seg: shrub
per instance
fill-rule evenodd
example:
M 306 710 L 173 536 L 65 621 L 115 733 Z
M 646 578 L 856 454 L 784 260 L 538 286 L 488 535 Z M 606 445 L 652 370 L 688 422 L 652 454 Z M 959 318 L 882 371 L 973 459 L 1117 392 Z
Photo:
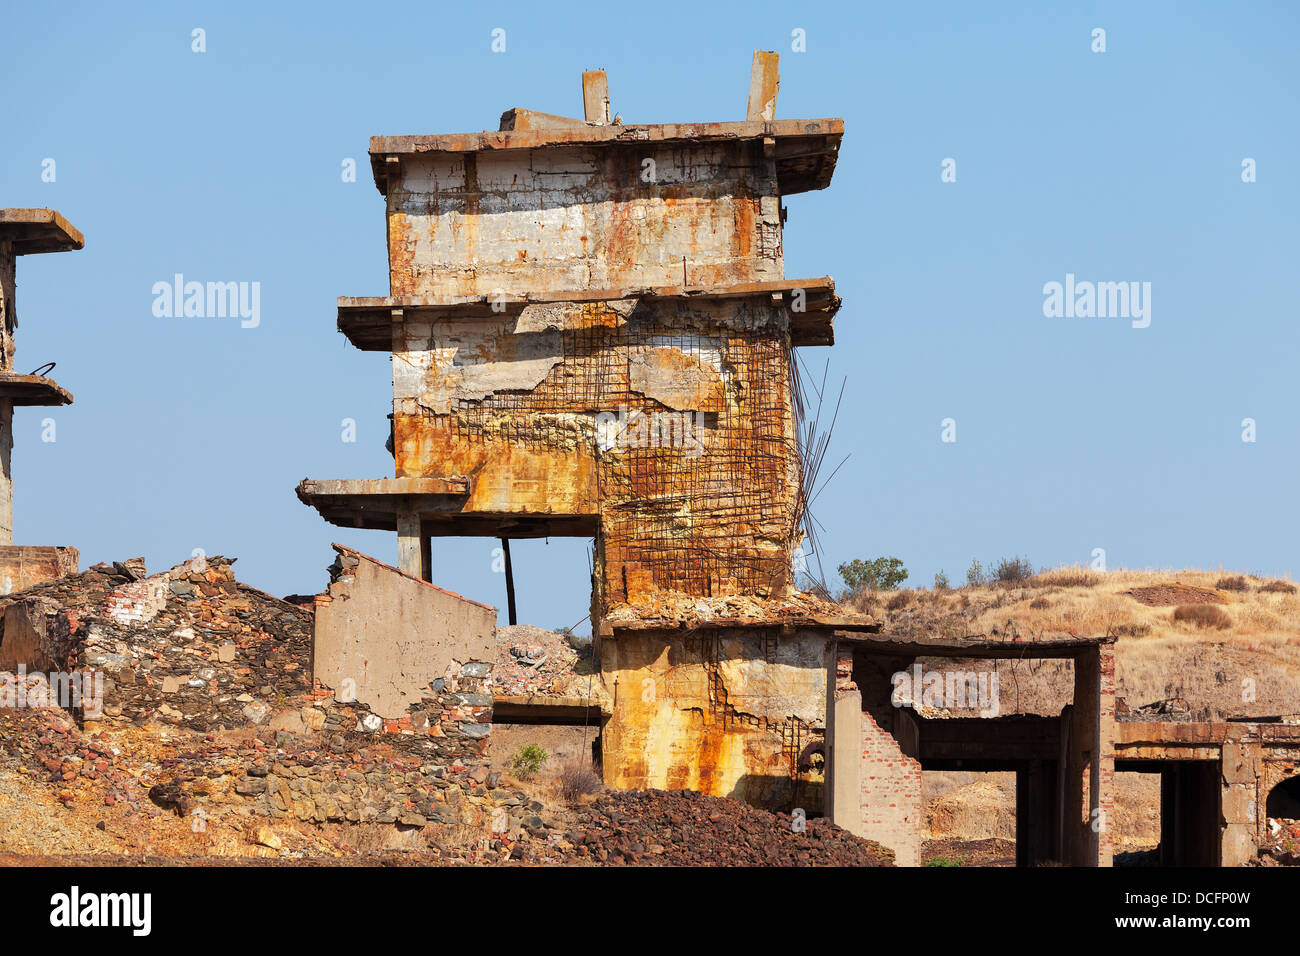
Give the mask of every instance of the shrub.
M 945 571 L 941 570 L 934 575 L 934 590 L 950 590 L 950 584 Z
M 1297 589 L 1295 585 L 1285 580 L 1277 579 L 1260 586 L 1258 589 L 1260 592 L 1273 593 L 1296 593 Z
M 1149 635 L 1152 631 L 1150 624 L 1138 623 L 1130 624 L 1120 625 L 1115 628 L 1115 635 L 1118 637 L 1143 637 Z
M 857 559 L 840 565 L 838 569 L 851 594 L 864 590 L 894 590 L 907 578 L 908 573 L 901 560 L 895 557 L 880 557 L 869 561 Z
M 886 608 L 891 611 L 900 610 L 904 608 L 911 602 L 912 594 L 910 591 L 900 591 L 892 597 L 886 604 Z
M 998 582 L 1005 584 L 1011 584 L 1023 582 L 1034 576 L 1034 571 L 1031 563 L 1026 559 L 1017 557 L 1000 559 L 992 577 Z
M 578 759 L 571 759 L 565 763 L 562 769 L 560 783 L 561 794 L 566 802 L 572 804 L 577 802 L 584 796 L 600 792 L 603 788 L 603 782 L 600 776 L 588 762 Z
M 534 744 L 529 744 L 516 751 L 511 760 L 511 769 L 519 778 L 528 779 L 536 775 L 550 755 L 541 746 Z
M 1050 607 L 1050 602 L 1044 598 L 1040 597 L 1030 602 L 1029 607 L 1033 609 L 1045 609 Z
M 966 575 L 966 580 L 967 586 L 977 587 L 985 585 L 988 579 L 981 564 L 977 559 L 973 558 L 971 565 L 967 570 Z
M 938 856 L 926 861 L 924 865 L 928 867 L 964 867 L 967 863 L 967 858 L 963 856 L 948 857 Z
M 1215 588 L 1219 590 L 1236 591 L 1249 591 L 1249 584 L 1244 576 L 1239 575 L 1220 578 L 1215 584 Z
M 1199 604 L 1195 605 L 1182 605 L 1177 607 L 1173 613 L 1173 621 L 1189 623 L 1199 628 L 1228 629 L 1231 625 L 1231 619 L 1223 610 L 1216 605 L 1208 604 Z

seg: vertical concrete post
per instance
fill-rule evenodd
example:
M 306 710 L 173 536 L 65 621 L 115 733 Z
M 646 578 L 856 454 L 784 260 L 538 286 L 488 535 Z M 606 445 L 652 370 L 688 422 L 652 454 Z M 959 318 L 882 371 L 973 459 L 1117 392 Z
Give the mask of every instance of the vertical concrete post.
M 422 540 L 419 515 L 414 512 L 402 512 L 397 515 L 398 557 L 398 567 L 402 572 L 417 577 L 423 578 Z
M 13 405 L 10 399 L 0 399 L 0 547 L 13 544 L 13 488 L 11 466 L 11 458 L 13 443 Z
M 11 240 L 0 240 L 0 370 L 12 372 L 14 349 L 13 333 L 16 325 L 15 295 L 16 291 L 16 258 Z M 11 545 L 13 538 L 13 496 L 11 465 L 13 404 L 11 400 L 0 400 L 0 545 Z
M 1256 734 L 1249 725 L 1229 724 L 1226 737 L 1222 746 L 1219 773 L 1221 819 L 1219 866 L 1243 866 L 1255 858 L 1266 821 L 1265 805 L 1267 794 L 1267 780 L 1261 780 L 1260 759 L 1261 748 Z
M 604 70 L 583 71 L 582 83 L 585 121 L 589 123 L 608 125 L 611 121 L 607 74 Z
M 1065 833 L 1067 861 L 1073 865 L 1111 866 L 1113 857 L 1112 823 L 1113 819 L 1114 735 L 1114 651 L 1112 642 L 1089 646 L 1074 658 L 1075 682 L 1069 736 Z
M 862 710 L 861 695 L 852 679 L 852 655 L 850 649 L 842 650 L 833 645 L 829 657 L 830 666 L 827 680 L 826 773 L 824 815 L 838 826 L 855 834 L 861 834 L 863 827 L 861 808 L 861 768 Z
M 779 54 L 771 51 L 754 51 L 753 55 L 746 120 L 753 122 L 770 122 L 774 120 L 779 82 Z

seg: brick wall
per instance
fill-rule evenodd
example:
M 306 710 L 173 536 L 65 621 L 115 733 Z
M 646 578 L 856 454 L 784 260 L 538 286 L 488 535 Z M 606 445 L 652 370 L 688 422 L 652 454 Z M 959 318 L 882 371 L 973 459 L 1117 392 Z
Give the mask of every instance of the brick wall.
M 861 783 L 863 835 L 894 849 L 897 866 L 915 866 L 920 864 L 921 825 L 923 819 L 921 789 L 921 767 L 919 761 L 904 754 L 897 740 L 879 724 L 869 711 L 862 714 L 862 756 Z

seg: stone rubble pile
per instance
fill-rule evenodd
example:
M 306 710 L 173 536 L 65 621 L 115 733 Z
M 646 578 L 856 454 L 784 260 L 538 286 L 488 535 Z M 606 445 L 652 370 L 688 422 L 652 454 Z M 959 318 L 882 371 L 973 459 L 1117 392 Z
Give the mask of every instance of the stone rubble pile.
M 590 804 L 575 811 L 576 818 L 563 837 L 564 856 L 571 862 L 611 865 L 694 866 L 885 866 L 893 864 L 893 851 L 855 836 L 823 819 L 798 820 L 788 814 L 763 811 L 734 798 L 711 797 L 687 790 L 667 791 L 606 791 Z
M 599 680 L 575 673 L 583 657 L 570 641 L 568 635 L 527 625 L 497 627 L 497 662 L 493 669 L 492 682 L 495 693 L 506 696 L 587 696 L 587 684 L 597 685 Z

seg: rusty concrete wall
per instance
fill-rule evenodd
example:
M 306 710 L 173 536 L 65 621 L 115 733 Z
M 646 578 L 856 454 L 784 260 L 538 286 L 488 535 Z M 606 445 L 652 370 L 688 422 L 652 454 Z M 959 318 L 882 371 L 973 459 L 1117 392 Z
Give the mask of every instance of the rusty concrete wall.
M 459 678 L 466 666 L 481 665 L 485 677 L 496 658 L 495 639 L 496 610 L 444 590 L 357 553 L 340 549 L 339 571 L 326 594 L 317 598 L 313 644 L 313 678 L 334 691 L 337 700 L 358 700 L 383 718 L 397 720 L 407 715 L 411 707 L 442 692 L 444 682 Z
M 689 145 L 648 144 L 429 154 L 403 157 L 401 183 L 390 189 L 387 204 L 391 295 L 490 295 L 495 292 L 532 294 L 600 288 L 677 285 L 717 286 L 784 277 L 776 162 L 763 156 L 761 140 Z
M 733 630 L 707 636 L 686 636 L 662 632 L 621 633 L 616 640 L 601 640 L 599 650 L 603 678 L 614 699 L 613 712 L 602 733 L 605 783 L 620 788 L 691 789 L 718 796 L 736 796 L 754 805 L 778 809 L 801 807 L 810 814 L 821 812 L 821 780 L 797 774 L 799 753 L 825 732 L 827 672 L 834 645 L 825 633 L 801 632 L 785 635 L 763 630 Z
M 658 300 L 530 307 L 517 317 L 407 321 L 397 326 L 394 360 L 394 427 L 397 474 L 401 477 L 473 476 L 466 511 L 547 514 L 599 514 L 597 593 L 603 602 L 648 603 L 664 590 L 701 598 L 735 594 L 780 595 L 789 587 L 800 475 L 788 363 L 788 316 L 784 309 L 765 300 L 738 299 L 721 301 Z
M 41 584 L 49 583 L 67 575 L 78 573 L 79 551 L 74 547 L 46 546 L 19 546 L 5 544 L 0 546 L 0 595 L 10 594 Z

